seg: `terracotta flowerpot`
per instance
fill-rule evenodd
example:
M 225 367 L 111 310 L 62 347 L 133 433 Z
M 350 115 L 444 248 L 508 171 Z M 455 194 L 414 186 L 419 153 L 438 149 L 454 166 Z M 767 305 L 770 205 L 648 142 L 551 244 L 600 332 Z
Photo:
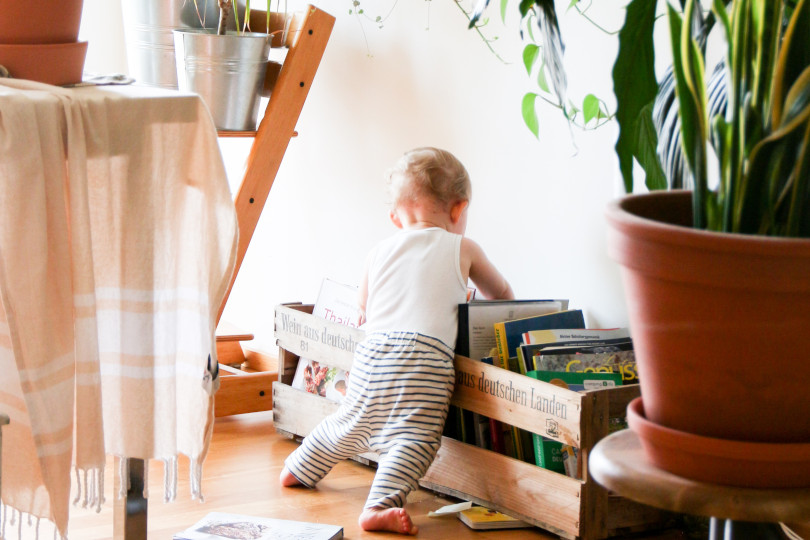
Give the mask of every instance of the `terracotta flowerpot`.
M 635 345 L 645 417 L 658 425 L 693 434 L 738 441 L 777 443 L 810 443 L 810 398 L 806 387 L 810 377 L 810 360 L 806 341 L 810 332 L 810 240 L 713 233 L 684 227 L 691 222 L 691 192 L 660 192 L 627 197 L 608 206 L 608 254 L 621 264 L 630 325 Z
M 642 398 L 637 398 L 628 405 L 628 425 L 640 438 L 646 459 L 655 466 L 678 475 L 703 482 L 753 488 L 801 488 L 810 486 L 810 443 L 771 443 L 738 441 L 705 437 L 668 428 L 652 422 L 646 419 Z
M 77 42 L 83 5 L 83 0 L 0 0 L 0 44 L 62 43 Z
M 4 65 L 13 78 L 32 80 L 54 85 L 63 85 L 81 82 L 88 42 L 46 44 L 0 44 L 0 65 Z

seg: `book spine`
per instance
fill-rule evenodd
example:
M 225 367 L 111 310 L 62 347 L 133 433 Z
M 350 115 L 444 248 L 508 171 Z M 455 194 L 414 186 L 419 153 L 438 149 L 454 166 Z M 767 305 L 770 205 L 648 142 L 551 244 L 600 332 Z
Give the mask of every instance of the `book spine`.
M 504 322 L 494 323 L 494 331 L 500 363 L 500 367 L 504 369 L 509 370 L 508 360 L 510 359 L 507 350 L 507 345 L 505 327 Z

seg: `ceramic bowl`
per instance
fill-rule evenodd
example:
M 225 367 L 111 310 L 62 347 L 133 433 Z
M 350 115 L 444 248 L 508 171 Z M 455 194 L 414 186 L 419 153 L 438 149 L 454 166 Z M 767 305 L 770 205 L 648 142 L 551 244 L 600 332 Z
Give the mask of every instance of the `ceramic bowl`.
M 629 426 L 639 437 L 646 457 L 653 465 L 676 475 L 702 482 L 741 487 L 758 488 L 810 488 L 810 443 L 762 443 L 710 438 L 680 431 L 656 424 L 645 417 L 642 397 L 634 399 L 628 406 L 627 417 Z
M 88 43 L 85 41 L 72 43 L 34 44 L 0 44 L 0 65 L 5 66 L 13 78 L 31 80 L 53 85 L 63 85 L 81 82 L 84 64 Z

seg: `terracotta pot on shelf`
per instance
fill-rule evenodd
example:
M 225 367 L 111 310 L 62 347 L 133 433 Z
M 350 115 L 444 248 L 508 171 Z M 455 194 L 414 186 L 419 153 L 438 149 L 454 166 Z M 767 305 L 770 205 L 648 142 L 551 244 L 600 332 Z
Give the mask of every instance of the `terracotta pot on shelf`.
M 77 42 L 84 0 L 0 0 L 0 62 L 14 78 L 33 80 L 50 84 L 69 84 L 81 81 L 87 46 L 87 42 Z
M 805 387 L 810 377 L 810 364 L 806 351 L 806 339 L 810 329 L 810 240 L 716 233 L 691 229 L 691 193 L 674 191 L 628 196 L 608 206 L 608 254 L 620 264 L 637 359 L 645 419 L 664 427 L 711 438 L 751 442 L 797 444 L 810 443 L 810 404 Z

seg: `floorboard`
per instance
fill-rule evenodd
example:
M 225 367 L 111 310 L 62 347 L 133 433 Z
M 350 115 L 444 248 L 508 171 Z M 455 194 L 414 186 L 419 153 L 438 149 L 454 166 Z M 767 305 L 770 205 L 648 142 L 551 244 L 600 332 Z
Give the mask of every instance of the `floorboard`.
M 313 490 L 302 488 L 283 488 L 277 483 L 283 460 L 299 444 L 274 433 L 271 411 L 217 418 L 209 456 L 205 463 L 203 481 L 204 504 L 190 499 L 188 480 L 188 460 L 180 458 L 177 499 L 170 503 L 163 503 L 163 463 L 155 460 L 150 462 L 149 475 L 148 540 L 166 540 L 213 511 L 342 525 L 346 539 L 368 539 L 403 538 L 396 534 L 364 532 L 357 524 L 357 518 L 363 507 L 374 473 L 372 468 L 350 461 L 341 463 Z M 559 538 L 536 528 L 504 531 L 473 531 L 454 517 L 430 518 L 428 512 L 458 501 L 421 489 L 410 495 L 407 508 L 419 528 L 419 538 L 427 539 L 480 540 L 538 540 Z M 69 540 L 108 540 L 113 537 L 113 498 L 115 465 L 110 458 L 105 479 L 105 496 L 107 500 L 100 513 L 78 507 L 71 507 Z M 675 540 L 684 537 L 677 531 L 665 531 L 652 535 L 634 537 Z M 50 529 L 42 525 L 41 538 L 50 539 Z M 18 537 L 15 532 L 6 536 L 10 540 Z

